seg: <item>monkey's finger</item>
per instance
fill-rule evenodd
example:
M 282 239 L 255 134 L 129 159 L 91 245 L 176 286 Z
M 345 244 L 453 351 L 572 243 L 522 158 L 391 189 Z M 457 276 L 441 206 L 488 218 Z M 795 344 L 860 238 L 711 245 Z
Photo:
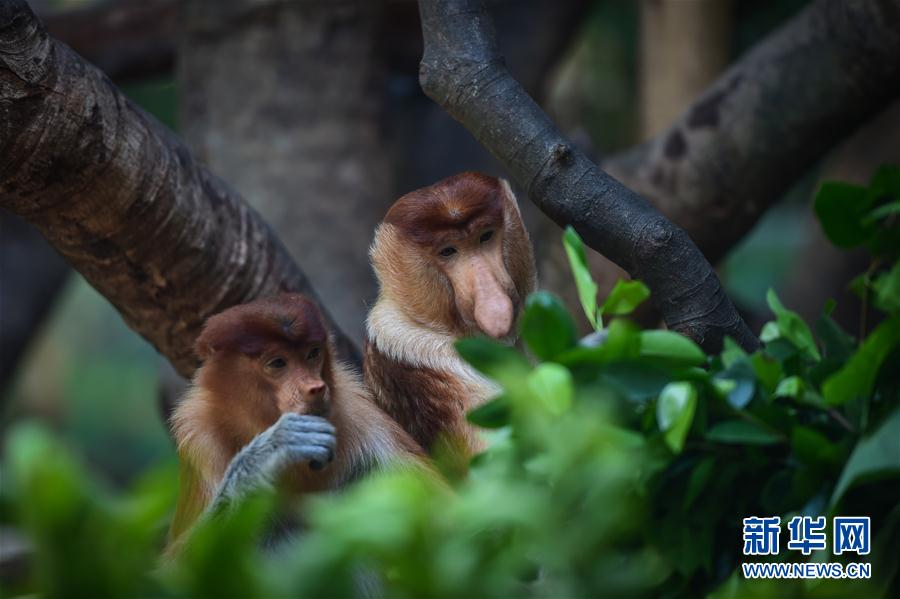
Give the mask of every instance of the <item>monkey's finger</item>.
M 279 419 L 279 424 L 290 430 L 300 432 L 309 432 L 334 433 L 336 428 L 327 420 L 321 417 L 317 416 L 289 413 L 284 415 Z
M 307 446 L 298 447 L 293 451 L 291 452 L 296 461 L 317 461 L 324 464 L 330 461 L 332 454 L 332 450 L 326 447 L 314 445 L 305 445 Z
M 301 446 L 314 445 L 330 448 L 336 447 L 336 438 L 334 435 L 322 433 L 304 433 L 293 434 L 288 441 L 289 445 Z

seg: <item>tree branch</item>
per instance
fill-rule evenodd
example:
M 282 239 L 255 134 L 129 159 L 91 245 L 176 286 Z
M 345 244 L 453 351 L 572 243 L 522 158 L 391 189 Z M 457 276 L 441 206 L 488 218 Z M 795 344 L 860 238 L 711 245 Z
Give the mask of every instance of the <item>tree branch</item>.
M 119 310 L 127 324 L 154 345 L 183 375 L 191 375 L 196 365 L 191 346 L 205 318 L 231 305 L 281 291 L 298 291 L 316 297 L 307 280 L 263 220 L 225 184 L 195 162 L 186 148 L 174 135 L 124 97 L 103 74 L 47 34 L 24 0 L 5 0 L 0 9 L 0 205 L 29 220 L 86 279 Z M 344 356 L 358 356 L 352 345 L 338 332 L 339 347 Z
M 572 224 L 588 244 L 649 285 L 653 299 L 669 327 L 690 336 L 708 351 L 720 349 L 724 336 L 729 335 L 747 349 L 759 345 L 724 292 L 714 271 L 685 232 L 664 218 L 648 202 L 602 171 L 565 139 L 542 110 L 509 74 L 496 45 L 491 21 L 481 0 L 420 0 L 425 50 L 420 69 L 420 82 L 425 92 L 459 121 L 509 169 L 513 177 L 544 212 L 560 225 Z
M 783 193 L 832 147 L 852 133 L 900 95 L 900 0 L 818 0 L 750 51 L 707 89 L 669 129 L 655 138 L 603 163 L 603 168 L 652 201 L 665 215 L 685 228 L 711 261 L 716 261 L 742 237 Z

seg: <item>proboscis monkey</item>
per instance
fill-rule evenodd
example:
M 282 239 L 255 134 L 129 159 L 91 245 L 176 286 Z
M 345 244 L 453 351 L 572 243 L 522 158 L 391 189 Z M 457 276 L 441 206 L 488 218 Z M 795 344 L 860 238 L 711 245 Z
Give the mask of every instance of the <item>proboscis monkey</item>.
M 207 510 L 216 512 L 252 489 L 267 485 L 285 485 L 290 492 L 303 493 L 337 489 L 373 469 L 396 463 L 426 469 L 423 451 L 407 433 L 376 406 L 357 374 L 333 358 L 332 346 L 323 318 L 314 304 L 302 295 L 286 294 L 233 307 L 208 319 L 194 349 L 202 362 L 190 389 L 174 413 L 172 423 L 181 463 L 181 486 L 177 509 L 170 533 L 170 556 L 188 531 Z
M 364 374 L 378 404 L 404 428 L 426 451 L 434 451 L 436 441 L 444 441 L 470 455 L 483 446 L 465 417 L 468 410 L 479 405 L 496 392 L 495 387 L 459 358 L 452 344 L 461 337 L 482 334 L 508 342 L 515 337 L 517 318 L 526 295 L 533 290 L 536 280 L 532 248 L 514 196 L 507 181 L 469 171 L 447 178 L 433 185 L 408 193 L 395 202 L 378 228 L 369 254 L 380 285 L 379 298 L 368 316 Z

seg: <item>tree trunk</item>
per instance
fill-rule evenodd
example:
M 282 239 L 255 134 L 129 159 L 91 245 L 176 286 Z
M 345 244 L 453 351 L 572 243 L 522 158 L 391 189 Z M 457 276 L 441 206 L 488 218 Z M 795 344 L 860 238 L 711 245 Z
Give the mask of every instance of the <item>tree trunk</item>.
M 182 95 L 181 122 L 186 140 L 202 161 L 215 171 L 228 174 L 229 180 L 273 226 L 290 252 L 299 262 L 342 329 L 357 342 L 363 339 L 366 302 L 375 298 L 375 283 L 366 256 L 374 228 L 393 199 L 388 156 L 380 127 L 383 65 L 376 47 L 378 3 L 365 0 L 285 2 L 274 0 L 192 0 L 184 6 L 178 75 Z

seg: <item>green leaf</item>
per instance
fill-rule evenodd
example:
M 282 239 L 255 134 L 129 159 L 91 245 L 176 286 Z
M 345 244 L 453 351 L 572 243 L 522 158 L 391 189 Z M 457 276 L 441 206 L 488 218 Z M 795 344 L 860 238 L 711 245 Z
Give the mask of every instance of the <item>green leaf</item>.
M 595 330 L 602 328 L 602 323 L 599 319 L 597 300 L 598 287 L 594 281 L 590 272 L 583 243 L 580 237 L 572 227 L 568 225 L 563 237 L 563 242 L 573 274 L 581 305 L 589 322 Z
M 874 223 L 878 220 L 894 214 L 900 214 L 900 201 L 894 201 L 878 207 L 873 210 L 863 219 L 863 223 L 867 225 Z
M 640 356 L 646 358 L 657 359 L 674 366 L 700 366 L 706 363 L 707 356 L 699 346 L 691 340 L 676 332 L 665 330 L 649 330 L 640 332 Z
M 741 348 L 733 338 L 726 336 L 724 340 L 723 350 L 721 354 L 721 359 L 724 367 L 727 368 L 737 361 L 746 357 L 747 353 Z
M 496 381 L 507 388 L 519 389 L 531 368 L 525 358 L 514 349 L 483 337 L 463 338 L 456 342 L 455 346 L 459 354 L 476 369 L 486 376 Z
M 773 321 L 765 322 L 760 334 L 760 340 L 766 344 L 781 338 L 782 334 L 780 328 L 777 323 Z
M 862 273 L 852 279 L 848 285 L 848 287 L 855 295 L 861 299 L 865 298 L 869 287 L 871 284 L 869 273 Z
M 673 382 L 665 386 L 658 397 L 656 416 L 659 427 L 664 434 L 664 440 L 673 452 L 680 453 L 692 423 L 697 401 L 697 393 L 692 384 L 684 382 Z
M 616 284 L 599 309 L 600 314 L 617 315 L 626 315 L 631 313 L 634 309 L 648 298 L 650 294 L 649 289 L 640 281 L 619 279 Z
M 727 389 L 726 397 L 728 404 L 737 409 L 742 409 L 748 405 L 753 398 L 756 388 L 756 383 L 755 374 L 748 360 L 745 358 L 734 363 L 727 369 L 718 373 L 714 376 L 714 380 L 725 381 L 730 381 L 734 384 Z M 725 386 L 719 389 L 726 390 Z
M 500 428 L 509 424 L 510 416 L 510 410 L 508 398 L 502 395 L 470 411 L 466 417 L 468 421 L 483 428 L 492 429 Z
M 559 298 L 547 291 L 538 291 L 528 296 L 521 326 L 521 335 L 533 354 L 542 360 L 551 360 L 564 351 L 575 346 L 577 342 L 577 332 L 575 324 Z
M 892 476 L 900 474 L 900 408 L 896 408 L 874 433 L 860 439 L 850 456 L 842 472 L 831 498 L 831 506 L 835 507 L 847 490 L 858 483 L 886 476 Z
M 706 438 L 715 442 L 755 445 L 766 445 L 778 443 L 783 439 L 776 433 L 751 422 L 736 419 L 720 422 L 707 431 Z
M 834 405 L 841 405 L 857 397 L 866 397 L 870 395 L 877 376 L 883 362 L 900 340 L 900 315 L 896 315 L 882 323 L 864 340 L 859 349 L 841 369 L 827 378 L 822 385 L 822 394 L 827 404 Z
M 639 402 L 650 400 L 659 395 L 662 391 L 672 380 L 671 372 L 667 369 L 642 361 L 618 361 L 607 364 L 603 369 L 601 380 L 609 384 L 614 388 L 624 397 L 632 401 Z
M 683 510 L 688 510 L 700 494 L 713 473 L 716 459 L 713 455 L 705 458 L 698 464 L 693 469 L 687 485 L 682 507 Z
M 878 276 L 872 283 L 872 287 L 875 292 L 874 304 L 880 309 L 885 312 L 891 313 L 900 312 L 900 261 L 897 261 L 889 271 Z
M 851 356 L 856 344 L 854 338 L 850 335 L 827 314 L 823 314 L 817 319 L 816 326 L 816 331 L 822 343 L 825 355 L 829 358 L 842 362 L 846 361 Z
M 775 391 L 775 395 L 779 397 L 788 397 L 796 399 L 803 395 L 805 388 L 803 380 L 797 376 L 791 376 L 781 381 L 778 385 Z
M 823 464 L 827 465 L 840 464 L 840 446 L 836 445 L 823 434 L 817 430 L 806 426 L 795 426 L 791 432 L 791 442 L 793 450 L 799 460 L 806 464 L 815 465 Z
M 864 225 L 863 221 L 871 205 L 871 200 L 866 188 L 846 183 L 829 181 L 823 183 L 815 198 L 814 206 L 815 212 L 826 235 L 835 245 L 845 248 L 851 248 L 863 244 L 871 234 L 873 227 Z
M 757 379 L 768 393 L 772 394 L 783 375 L 783 371 L 780 363 L 761 352 L 756 352 L 750 358 L 750 362 Z
M 555 363 L 545 363 L 540 365 L 528 376 L 527 385 L 534 395 L 547 410 L 554 415 L 560 415 L 568 411 L 571 406 L 574 395 L 574 386 L 571 374 L 567 368 Z
M 786 309 L 781 303 L 774 290 L 770 288 L 767 294 L 767 302 L 771 310 L 776 316 L 776 320 L 781 336 L 793 343 L 797 348 L 805 351 L 816 360 L 822 360 L 810 329 L 797 313 Z
M 896 199 L 900 199 L 900 166 L 886 164 L 880 166 L 872 178 L 869 186 L 871 191 L 875 198 L 888 197 Z
M 638 358 L 640 350 L 640 342 L 639 331 L 634 324 L 624 319 L 614 319 L 605 330 L 606 336 L 602 344 L 591 347 L 583 347 L 579 346 L 566 351 L 556 357 L 554 361 L 571 367 L 583 365 L 599 365 L 606 364 L 612 361 Z

